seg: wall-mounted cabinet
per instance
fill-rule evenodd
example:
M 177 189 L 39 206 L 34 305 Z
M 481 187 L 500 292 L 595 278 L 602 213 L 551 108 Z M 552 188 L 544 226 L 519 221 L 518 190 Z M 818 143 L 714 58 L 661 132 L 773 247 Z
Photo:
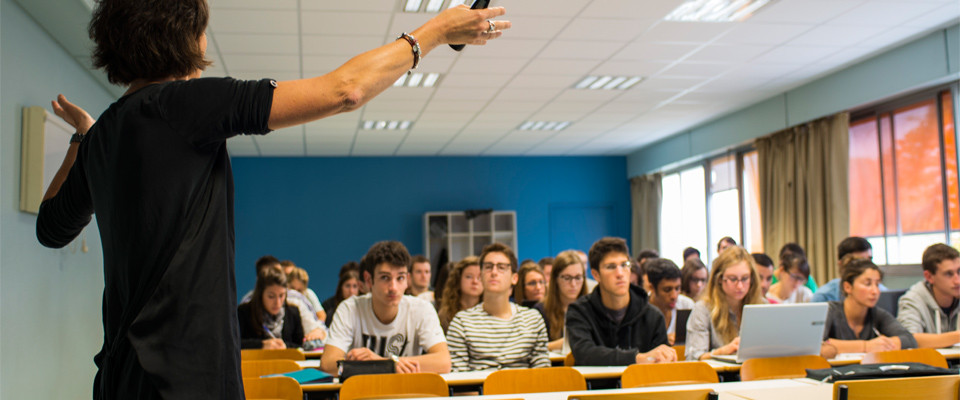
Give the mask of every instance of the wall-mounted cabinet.
M 468 218 L 467 213 L 461 212 L 429 212 L 424 215 L 424 236 L 425 252 L 431 260 L 435 271 L 442 263 L 451 261 L 455 262 L 471 255 L 479 255 L 483 247 L 495 242 L 504 243 L 517 252 L 516 211 L 495 211 L 484 213 Z

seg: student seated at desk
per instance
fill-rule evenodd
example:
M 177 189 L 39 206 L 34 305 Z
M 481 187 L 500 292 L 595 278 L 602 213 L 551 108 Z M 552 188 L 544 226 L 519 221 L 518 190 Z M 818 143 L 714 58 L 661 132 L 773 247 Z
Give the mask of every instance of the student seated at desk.
M 340 274 L 337 286 L 336 294 L 322 303 L 326 314 L 326 318 L 325 322 L 329 327 L 332 323 L 335 312 L 341 302 L 354 296 L 359 295 L 360 281 L 358 271 L 353 269 L 347 269 Z
M 838 261 L 837 266 L 839 274 L 842 275 L 843 265 L 843 261 L 848 254 L 852 254 L 854 258 L 861 258 L 872 259 L 872 245 L 865 238 L 853 236 L 846 238 L 838 244 Z M 835 278 L 820 286 L 814 293 L 813 302 L 841 301 L 843 294 L 841 288 L 841 278 Z M 880 283 L 881 292 L 888 289 Z
M 681 282 L 682 286 L 681 293 L 695 301 L 699 301 L 708 280 L 708 272 L 706 267 L 699 257 L 691 258 L 685 260 L 684 264 L 681 270 L 682 277 Z
M 548 347 L 549 351 L 559 351 L 563 350 L 565 317 L 569 305 L 578 299 L 587 295 L 583 265 L 577 253 L 573 251 L 563 251 L 553 261 L 553 267 L 547 294 L 543 303 L 537 304 L 536 308 L 543 314 L 547 329 L 549 340 Z
M 687 327 L 686 360 L 707 360 L 713 355 L 724 355 L 735 354 L 739 348 L 739 330 L 744 304 L 765 304 L 761 295 L 759 279 L 752 256 L 743 247 L 733 246 L 724 249 L 718 258 L 714 261 L 710 279 L 704 293 L 704 299 L 696 303 L 689 318 Z
M 279 349 L 300 347 L 303 342 L 304 334 L 300 319 L 299 311 L 296 306 L 286 303 L 287 285 L 286 277 L 280 269 L 266 268 L 261 272 L 256 282 L 251 301 L 238 306 L 238 317 L 242 349 Z
M 660 310 L 664 317 L 667 330 L 668 344 L 673 345 L 675 341 L 677 310 L 691 310 L 696 302 L 680 293 L 681 283 L 681 271 L 672 260 L 661 258 L 647 260 L 645 267 L 647 281 L 653 289 L 650 303 Z
M 296 307 L 300 315 L 301 323 L 305 332 L 305 340 L 324 340 L 327 334 L 326 326 L 318 317 L 317 312 L 309 305 L 309 301 L 302 293 L 287 287 L 286 302 Z M 258 277 L 265 269 L 275 269 L 279 270 L 283 273 L 281 262 L 271 255 L 266 255 L 259 258 L 255 264 Z M 240 304 L 244 304 L 250 302 L 253 297 L 253 291 L 250 291 L 241 299 Z
M 780 264 L 776 271 L 776 275 L 778 279 L 777 283 L 772 284 L 766 294 L 766 298 L 772 303 L 787 304 L 804 303 L 811 302 L 814 293 L 807 287 L 803 285 L 808 281 L 810 273 L 810 268 L 805 256 L 792 252 L 786 252 L 780 258 Z
M 824 339 L 841 353 L 873 352 L 915 348 L 917 344 L 912 334 L 908 331 L 888 312 L 876 306 L 880 293 L 879 285 L 883 274 L 871 260 L 848 255 L 853 260 L 845 260 L 841 278 L 841 285 L 845 298 L 841 302 L 830 301 L 824 332 Z
M 566 334 L 577 366 L 602 366 L 677 361 L 676 351 L 667 346 L 666 326 L 662 314 L 648 303 L 647 294 L 641 287 L 629 284 L 631 265 L 628 248 L 624 239 L 608 237 L 594 243 L 589 252 L 590 272 L 599 283 L 593 292 L 570 305 L 566 315 Z
M 492 369 L 551 367 L 547 351 L 547 334 L 543 319 L 536 310 L 518 305 L 510 301 L 512 285 L 517 283 L 517 258 L 509 247 L 500 243 L 494 243 L 483 248 L 480 258 L 481 276 L 484 291 L 483 300 L 480 304 L 456 314 L 450 325 L 447 336 L 453 370 L 457 372 Z
M 479 304 L 483 291 L 483 287 L 481 282 L 479 258 L 475 256 L 468 256 L 454 265 L 449 272 L 449 276 L 445 283 L 445 287 L 438 312 L 441 326 L 445 335 L 448 330 L 450 323 L 458 312 L 471 308 Z
M 513 301 L 518 304 L 528 307 L 533 307 L 538 303 L 542 301 L 547 289 L 545 275 L 538 263 L 532 261 L 528 261 L 520 266 L 518 274 L 518 281 L 514 288 L 513 297 Z
M 922 257 L 922 263 L 924 279 L 914 285 L 899 299 L 897 320 L 909 331 L 913 334 L 919 346 L 937 348 L 948 347 L 960 342 L 960 331 L 958 327 L 960 312 L 960 252 L 949 246 L 941 243 L 932 245 L 925 250 Z
M 354 296 L 342 302 L 337 308 L 321 360 L 321 369 L 329 374 L 338 375 L 337 360 L 380 360 L 390 358 L 396 360 L 396 373 L 434 372 L 439 373 L 449 372 L 450 360 L 446 343 L 436 313 L 430 303 L 422 299 L 404 295 L 408 281 L 408 266 L 410 258 L 406 248 L 400 243 L 395 241 L 383 241 L 373 245 L 361 261 L 361 273 L 371 292 L 365 295 Z
M 772 304 L 779 303 L 766 297 L 772 284 L 772 279 L 776 269 L 773 261 L 770 257 L 763 253 L 752 253 L 755 263 L 755 267 L 760 280 L 761 293 L 766 299 L 766 300 Z

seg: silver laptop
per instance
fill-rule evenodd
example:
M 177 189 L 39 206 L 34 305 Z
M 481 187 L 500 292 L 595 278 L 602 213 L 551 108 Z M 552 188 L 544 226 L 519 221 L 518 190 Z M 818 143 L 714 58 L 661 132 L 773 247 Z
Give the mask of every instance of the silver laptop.
M 828 303 L 806 303 L 800 304 L 765 305 L 746 305 L 743 311 L 742 322 L 740 326 L 740 345 L 738 353 L 733 355 L 718 355 L 711 358 L 729 362 L 741 363 L 748 359 L 805 355 L 819 355 L 828 308 Z

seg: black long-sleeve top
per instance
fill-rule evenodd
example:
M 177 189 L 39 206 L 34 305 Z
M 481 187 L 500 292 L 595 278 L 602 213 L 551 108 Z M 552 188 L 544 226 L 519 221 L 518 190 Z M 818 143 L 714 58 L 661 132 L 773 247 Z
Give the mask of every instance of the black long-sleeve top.
M 151 84 L 118 99 L 97 120 L 79 146 L 77 157 L 57 195 L 41 204 L 37 222 L 37 238 L 46 247 L 63 247 L 75 238 L 95 213 L 102 242 L 104 285 L 102 308 L 104 344 L 95 361 L 99 369 L 94 386 L 94 399 L 170 398 L 183 399 L 235 399 L 244 397 L 240 369 L 234 259 L 233 184 L 226 139 L 239 133 L 267 133 L 274 85 L 270 80 L 240 81 L 228 78 L 207 78 Z

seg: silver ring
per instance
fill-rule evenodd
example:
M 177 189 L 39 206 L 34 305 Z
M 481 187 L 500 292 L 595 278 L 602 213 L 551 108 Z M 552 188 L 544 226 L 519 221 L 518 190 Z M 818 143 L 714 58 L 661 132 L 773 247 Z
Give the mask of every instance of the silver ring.
M 488 19 L 489 27 L 487 31 L 488 33 L 492 33 L 496 31 L 496 26 L 494 22 L 489 20 Z

